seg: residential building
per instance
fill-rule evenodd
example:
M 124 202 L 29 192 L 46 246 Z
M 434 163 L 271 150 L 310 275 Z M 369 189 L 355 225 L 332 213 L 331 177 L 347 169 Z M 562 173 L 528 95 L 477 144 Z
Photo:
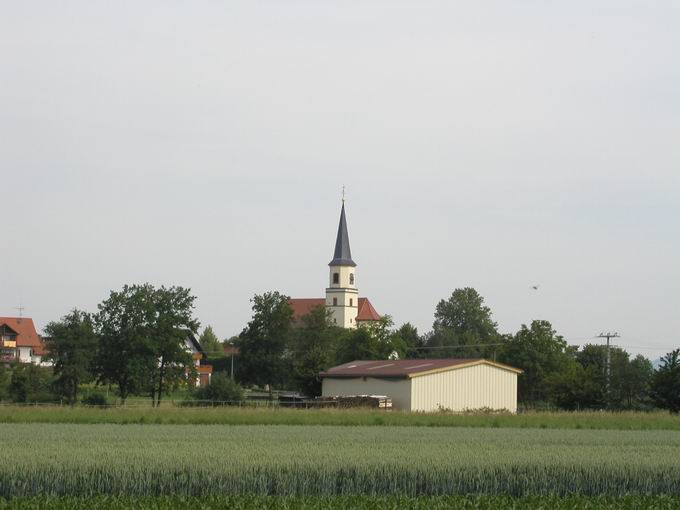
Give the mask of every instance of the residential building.
M 201 346 L 193 333 L 188 333 L 185 342 L 185 347 L 192 355 L 197 375 L 196 379 L 191 383 L 198 387 L 202 387 L 210 384 L 213 367 L 205 362 L 205 352 Z
M 42 358 L 46 353 L 43 340 L 37 332 L 33 320 L 27 317 L 0 317 L 0 362 L 9 362 L 18 361 L 24 363 L 42 364 Z

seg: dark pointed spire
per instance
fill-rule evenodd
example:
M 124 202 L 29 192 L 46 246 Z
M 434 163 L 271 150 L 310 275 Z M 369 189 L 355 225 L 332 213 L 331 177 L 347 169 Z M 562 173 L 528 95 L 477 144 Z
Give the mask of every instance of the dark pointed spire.
M 329 264 L 329 266 L 351 266 L 355 268 L 356 264 L 352 259 L 349 240 L 346 218 L 345 214 L 344 199 L 343 202 L 337 236 L 333 260 Z

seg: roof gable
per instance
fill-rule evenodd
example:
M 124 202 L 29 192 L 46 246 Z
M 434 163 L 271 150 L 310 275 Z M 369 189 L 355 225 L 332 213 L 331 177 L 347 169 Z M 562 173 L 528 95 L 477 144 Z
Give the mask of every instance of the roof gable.
M 381 319 L 380 315 L 375 309 L 368 298 L 358 298 L 358 313 L 356 319 L 358 322 L 363 321 L 377 321 Z

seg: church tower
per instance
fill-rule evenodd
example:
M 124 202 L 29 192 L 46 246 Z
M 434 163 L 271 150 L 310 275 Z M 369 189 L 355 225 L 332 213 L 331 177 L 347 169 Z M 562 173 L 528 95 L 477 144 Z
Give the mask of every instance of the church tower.
M 355 328 L 357 324 L 358 306 L 358 292 L 355 273 L 356 263 L 352 260 L 345 211 L 344 198 L 341 212 L 333 260 L 329 264 L 330 271 L 329 286 L 326 290 L 326 308 L 332 312 L 331 320 L 335 325 L 345 328 Z

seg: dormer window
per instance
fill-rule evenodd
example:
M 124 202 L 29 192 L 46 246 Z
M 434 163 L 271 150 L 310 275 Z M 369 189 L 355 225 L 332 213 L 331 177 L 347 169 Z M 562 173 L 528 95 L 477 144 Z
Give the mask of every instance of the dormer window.
M 333 284 L 339 284 L 339 273 L 333 273 Z
M 352 273 L 350 273 L 349 277 L 349 281 L 350 285 L 354 285 L 355 280 L 354 278 L 354 274 Z

